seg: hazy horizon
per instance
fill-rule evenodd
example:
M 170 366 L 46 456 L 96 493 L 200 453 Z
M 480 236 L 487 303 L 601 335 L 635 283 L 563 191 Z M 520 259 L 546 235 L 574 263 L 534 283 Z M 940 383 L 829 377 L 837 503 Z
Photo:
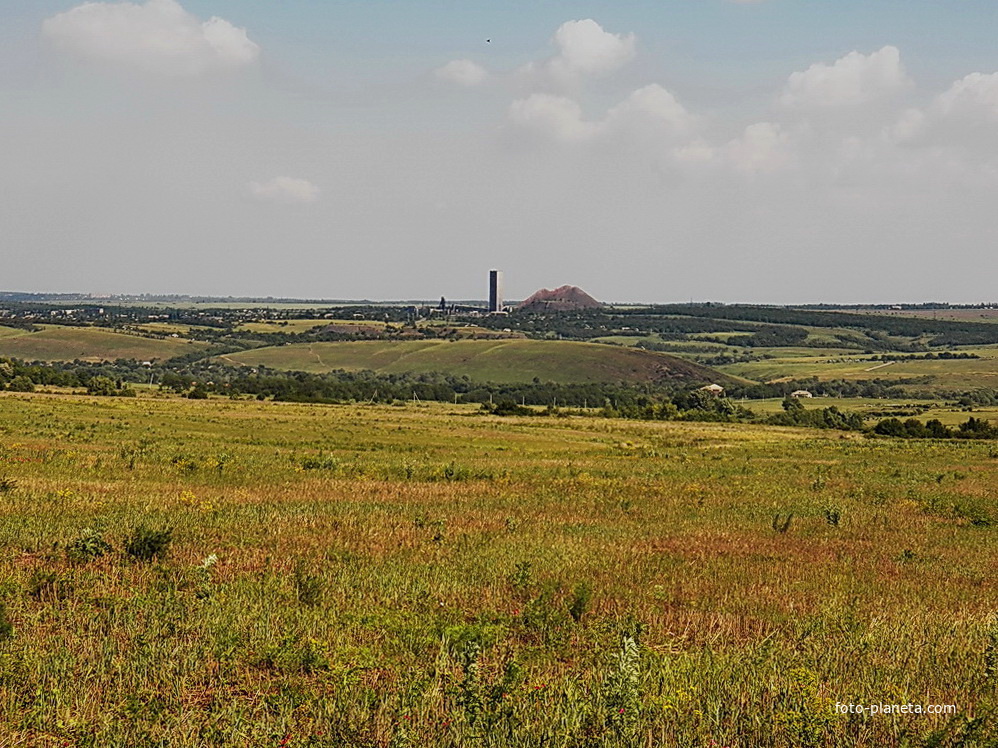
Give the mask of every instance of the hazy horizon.
M 576 284 L 599 300 L 629 303 L 708 301 L 768 304 L 987 303 L 998 264 L 993 248 L 998 235 L 998 50 L 990 37 L 998 8 L 983 0 L 967 0 L 957 12 L 926 0 L 753 0 L 511 3 L 357 0 L 326 4 L 253 0 L 150 0 L 131 2 L 40 1 L 0 7 L 0 170 L 3 286 L 24 292 L 391 300 L 484 295 L 487 268 L 503 268 L 508 298 L 524 299 L 538 289 Z

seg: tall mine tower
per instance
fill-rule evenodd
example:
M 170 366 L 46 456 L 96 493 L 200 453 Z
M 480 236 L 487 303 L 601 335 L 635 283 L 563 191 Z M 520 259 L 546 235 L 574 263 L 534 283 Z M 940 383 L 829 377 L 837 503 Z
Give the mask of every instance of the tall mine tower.
M 488 310 L 490 313 L 503 311 L 502 282 L 502 272 L 494 269 L 489 272 L 489 295 Z

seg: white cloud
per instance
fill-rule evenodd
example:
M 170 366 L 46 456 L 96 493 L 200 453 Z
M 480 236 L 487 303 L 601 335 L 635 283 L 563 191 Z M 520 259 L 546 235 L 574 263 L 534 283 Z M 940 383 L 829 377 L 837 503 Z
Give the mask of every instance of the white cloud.
M 867 56 L 854 50 L 831 64 L 817 63 L 802 72 L 795 72 L 790 76 L 780 100 L 782 104 L 792 107 L 820 108 L 854 106 L 863 104 L 892 95 L 908 87 L 911 83 L 901 64 L 899 50 L 892 46 L 887 46 Z
M 788 134 L 778 123 L 768 122 L 760 122 L 748 126 L 740 137 L 730 142 L 727 147 L 727 157 L 734 168 L 744 172 L 772 172 L 787 166 L 791 161 L 791 154 L 789 149 L 790 139 Z
M 56 47 L 84 59 L 120 65 L 150 73 L 181 77 L 197 76 L 209 72 L 242 68 L 256 62 L 260 47 L 248 38 L 246 30 L 234 26 L 226 20 L 215 17 L 203 22 L 187 11 L 175 0 L 147 0 L 145 4 L 100 2 L 87 2 L 45 20 L 42 29 L 43 36 Z
M 960 117 L 981 118 L 993 123 L 998 121 L 998 73 L 986 74 L 975 72 L 957 81 L 945 92 L 938 97 L 934 104 L 934 108 L 942 117 Z
M 651 130 L 657 135 L 662 135 L 664 130 L 682 134 L 693 128 L 694 119 L 673 94 L 658 84 L 651 84 L 635 90 L 622 102 L 610 110 L 607 116 L 607 127 L 621 127 L 629 130 L 638 129 Z
M 472 87 L 482 84 L 488 77 L 488 72 L 481 66 L 471 60 L 463 59 L 458 59 L 449 62 L 434 71 L 436 77 L 440 80 L 468 87 Z
M 588 122 L 583 119 L 581 108 L 578 103 L 569 98 L 540 93 L 536 93 L 525 99 L 515 101 L 511 104 L 508 115 L 509 122 L 514 126 L 541 136 L 564 142 L 581 142 L 595 135 L 599 128 L 596 123 Z
M 319 198 L 320 190 L 316 185 L 305 179 L 289 177 L 277 177 L 266 182 L 250 182 L 247 186 L 251 195 L 259 201 L 281 204 L 306 204 L 315 202 Z
M 600 76 L 612 73 L 632 60 L 636 53 L 636 40 L 633 33 L 624 35 L 605 31 L 600 24 L 591 19 L 565 21 L 556 31 L 552 41 L 558 52 L 553 56 L 540 62 L 532 62 L 520 69 L 519 73 L 530 79 L 552 82 L 558 85 L 571 85 L 588 76 Z
M 591 19 L 567 21 L 559 27 L 554 36 L 554 42 L 558 49 L 558 54 L 550 63 L 557 73 L 599 75 L 611 72 L 625 65 L 635 56 L 636 50 L 635 38 L 633 34 L 621 35 L 607 32 L 595 21 Z
M 609 110 L 603 119 L 594 121 L 585 120 L 579 103 L 568 97 L 539 93 L 513 102 L 508 112 L 508 122 L 514 126 L 554 140 L 569 143 L 577 143 L 597 138 L 637 146 L 672 144 L 689 134 L 693 129 L 694 119 L 670 92 L 655 83 L 631 92 L 623 101 Z

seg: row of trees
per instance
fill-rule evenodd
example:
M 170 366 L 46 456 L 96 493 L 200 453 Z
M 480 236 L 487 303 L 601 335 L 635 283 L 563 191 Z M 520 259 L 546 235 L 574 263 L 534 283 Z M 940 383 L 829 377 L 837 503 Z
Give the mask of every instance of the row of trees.
M 937 419 L 932 419 L 925 423 L 913 418 L 902 421 L 897 418 L 890 418 L 880 421 L 872 430 L 879 435 L 901 438 L 920 439 L 951 439 L 955 438 L 972 439 L 998 439 L 998 429 L 987 420 L 971 417 L 954 429 L 947 426 Z

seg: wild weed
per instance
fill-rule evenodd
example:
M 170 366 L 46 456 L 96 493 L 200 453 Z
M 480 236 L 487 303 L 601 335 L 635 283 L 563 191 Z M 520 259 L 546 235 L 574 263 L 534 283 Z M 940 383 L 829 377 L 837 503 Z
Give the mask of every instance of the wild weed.
M 527 595 L 532 581 L 532 564 L 528 561 L 521 561 L 516 563 L 514 571 L 508 577 L 509 582 L 514 591 L 519 595 Z
M 9 618 L 5 604 L 0 601 L 0 645 L 6 642 L 14 636 L 14 627 Z
M 112 551 L 112 545 L 104 539 L 99 531 L 89 528 L 84 530 L 82 534 L 69 543 L 66 548 L 66 556 L 70 563 L 77 564 L 83 564 L 103 556 Z
M 785 517 L 778 513 L 773 516 L 772 523 L 772 529 L 780 534 L 784 534 L 789 530 L 794 514 L 789 512 Z
M 153 529 L 143 525 L 139 525 L 133 530 L 124 547 L 125 553 L 134 559 L 145 562 L 149 562 L 155 559 L 162 560 L 166 556 L 173 537 L 173 532 L 171 528 Z
M 71 594 L 72 588 L 69 582 L 54 571 L 42 569 L 36 569 L 28 579 L 26 590 L 28 597 L 40 602 L 57 602 L 66 598 Z
M 998 686 L 998 614 L 992 614 L 989 618 L 985 630 L 985 635 L 986 639 L 984 657 L 984 677 L 991 683 L 993 687 Z
M 624 731 L 637 720 L 640 703 L 641 654 L 636 635 L 632 633 L 623 633 L 619 647 L 610 657 L 609 667 L 603 683 L 603 698 L 607 714 L 607 721 L 618 733 Z
M 589 605 L 592 595 L 592 590 L 590 585 L 586 582 L 580 582 L 575 588 L 571 599 L 568 605 L 568 611 L 572 618 L 576 623 L 580 622 Z
M 295 568 L 293 576 L 297 600 L 307 607 L 316 607 L 322 602 L 324 587 L 321 576 L 309 572 L 303 562 L 299 562 Z

